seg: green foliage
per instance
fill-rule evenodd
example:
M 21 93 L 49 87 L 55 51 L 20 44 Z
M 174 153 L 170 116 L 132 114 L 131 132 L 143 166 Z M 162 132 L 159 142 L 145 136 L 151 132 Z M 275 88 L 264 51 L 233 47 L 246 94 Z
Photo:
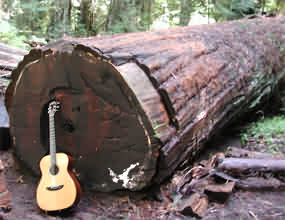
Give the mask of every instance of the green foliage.
M 278 12 L 282 12 L 285 13 L 285 1 L 283 0 L 276 0 L 274 1 L 270 1 L 268 2 L 272 2 L 270 6 L 269 7 L 271 6 L 271 10 L 275 10 L 274 9 Z
M 241 143 L 242 145 L 246 145 L 246 144 L 249 139 L 249 138 L 247 133 L 242 133 L 241 136 Z
M 12 45 L 16 47 L 24 47 L 23 42 L 24 40 L 28 40 L 23 36 L 17 36 L 18 33 L 16 29 L 14 29 L 10 31 L 5 33 L 0 33 L 0 38 L 1 42 Z M 0 27 L 1 29 L 1 25 L 0 23 Z
M 264 139 L 264 141 L 270 144 L 270 141 L 273 136 L 279 136 L 285 134 L 285 116 L 276 116 L 272 118 L 266 118 L 262 120 L 252 123 L 249 127 L 246 132 L 241 134 L 241 138 L 242 144 L 246 144 L 246 142 L 250 139 L 257 140 Z
M 18 47 L 23 47 L 23 40 L 25 40 L 27 39 L 23 36 L 19 35 L 18 30 L 17 28 L 10 24 L 9 23 L 4 17 L 2 14 L 2 18 L 0 22 L 0 30 L 2 30 L 2 32 L 0 32 L 0 38 L 1 42 L 12 45 Z M 0 17 L 1 19 L 1 15 Z
M 278 135 L 283 134 L 285 133 L 285 116 L 276 116 L 272 118 L 266 118 L 257 122 L 254 123 L 249 127 L 248 132 L 251 136 L 255 138 L 264 137 L 270 137 L 274 135 Z
M 106 32 L 111 33 L 132 32 L 138 31 L 137 19 L 136 15 L 138 12 L 135 4 L 134 1 L 130 0 L 113 0 L 109 6 L 109 15 Z
M 217 21 L 222 20 L 230 20 L 239 19 L 247 16 L 248 15 L 255 14 L 258 10 L 257 6 L 258 7 L 255 0 L 216 0 L 214 4 L 214 9 L 212 12 L 213 16 Z
M 19 31 L 19 35 L 23 35 L 27 37 L 27 38 L 32 36 L 30 35 L 35 35 L 39 37 L 40 38 L 44 36 L 45 35 L 44 30 L 47 24 L 46 20 L 47 16 L 48 6 L 45 1 L 31 0 L 22 0 L 20 1 L 14 1 L 14 8 L 13 12 L 10 16 L 10 23 L 14 25 Z
M 260 120 L 251 124 L 245 132 L 241 134 L 241 142 L 243 146 L 249 145 L 250 148 L 251 143 L 255 143 L 255 145 L 260 145 L 260 149 L 263 149 L 268 152 L 272 154 L 279 154 L 284 148 L 282 142 L 285 136 L 285 116 L 277 116 L 270 118 L 266 118 L 262 120 Z

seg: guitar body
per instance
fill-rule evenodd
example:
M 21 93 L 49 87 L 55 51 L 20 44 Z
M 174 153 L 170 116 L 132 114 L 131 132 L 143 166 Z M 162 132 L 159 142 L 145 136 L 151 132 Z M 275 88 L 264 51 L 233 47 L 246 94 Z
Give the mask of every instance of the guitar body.
M 42 175 L 37 189 L 36 196 L 37 201 L 38 205 L 42 210 L 49 211 L 56 211 L 65 209 L 71 207 L 79 201 L 81 192 L 80 186 L 78 182 L 73 173 L 69 170 L 69 166 L 70 160 L 69 156 L 64 153 L 56 153 L 56 161 L 57 171 L 55 175 L 52 174 L 50 170 L 51 164 L 51 157 L 52 156 L 48 155 L 42 158 L 40 162 L 40 168 Z

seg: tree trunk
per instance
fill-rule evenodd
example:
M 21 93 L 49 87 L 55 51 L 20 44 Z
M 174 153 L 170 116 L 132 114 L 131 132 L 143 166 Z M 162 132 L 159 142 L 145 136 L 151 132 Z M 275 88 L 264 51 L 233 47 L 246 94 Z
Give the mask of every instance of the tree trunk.
M 106 31 L 109 32 L 115 33 L 122 32 L 133 32 L 139 30 L 137 29 L 136 16 L 136 11 L 135 4 L 134 0 L 111 0 L 110 3 L 107 21 L 106 24 Z
M 71 21 L 71 16 L 72 4 L 71 0 L 63 0 L 59 1 L 54 1 L 53 3 L 53 7 L 51 7 L 50 12 L 50 21 L 48 25 L 47 32 L 47 40 L 50 41 L 50 40 L 59 38 L 68 33 L 69 33 L 70 29 Z
M 84 24 L 86 28 L 86 30 L 89 36 L 92 32 L 94 34 L 96 31 L 93 30 L 93 25 L 95 24 L 94 17 L 95 19 L 94 10 L 94 6 L 92 6 L 96 4 L 96 1 L 92 0 L 82 0 L 80 5 L 81 17 L 81 24 Z
M 136 4 L 137 17 L 139 18 L 139 28 L 142 30 L 149 30 L 151 26 L 152 22 L 152 1 L 154 0 L 136 0 L 135 4 Z
M 12 81 L 6 92 L 6 102 L 10 119 L 11 132 L 17 155 L 33 170 L 38 173 L 38 162 L 48 151 L 48 122 L 47 107 L 50 100 L 57 99 L 62 105 L 62 110 L 56 114 L 56 133 L 58 150 L 72 155 L 81 182 L 96 190 L 107 191 L 124 188 L 138 190 L 154 182 L 161 182 L 172 173 L 179 165 L 192 159 L 208 138 L 239 114 L 246 112 L 262 102 L 264 97 L 269 95 L 285 72 L 285 54 L 283 49 L 285 44 L 285 17 L 246 20 L 190 27 L 176 28 L 151 32 L 123 34 L 98 38 L 88 38 L 61 40 L 38 49 L 33 49 L 13 72 Z
M 184 26 L 188 25 L 189 22 L 191 18 L 191 14 L 193 11 L 193 5 L 194 5 L 192 0 L 180 0 L 180 9 L 179 24 L 180 26 Z

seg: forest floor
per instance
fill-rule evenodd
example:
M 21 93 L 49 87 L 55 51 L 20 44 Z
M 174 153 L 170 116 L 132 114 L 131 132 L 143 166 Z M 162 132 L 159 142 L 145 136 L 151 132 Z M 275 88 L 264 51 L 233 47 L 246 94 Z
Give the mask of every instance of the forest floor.
M 68 220 L 72 219 L 81 220 L 125 219 L 135 220 L 138 219 L 159 219 L 168 220 L 199 219 L 196 217 L 184 216 L 177 212 L 171 210 L 170 202 L 166 200 L 160 201 L 160 187 L 153 187 L 142 192 L 134 192 L 120 191 L 111 193 L 85 192 L 78 206 L 65 212 L 48 214 L 39 210 L 36 203 L 35 196 L 36 187 L 39 179 L 35 177 L 30 176 L 28 172 L 24 171 L 12 155 L 12 149 L 0 152 L 0 159 L 4 162 L 6 181 L 10 192 L 12 196 L 12 207 L 10 211 L 0 213 L 0 219 L 9 220 L 38 220 L 47 219 L 54 220 L 61 219 Z M 224 203 L 220 203 L 210 202 L 208 210 L 202 219 L 207 220 L 221 219 L 242 220 L 252 219 L 257 220 L 281 220 L 285 219 L 285 191 L 244 191 L 235 189 Z M 216 152 L 225 152 L 227 147 L 242 147 L 246 149 L 261 151 L 268 151 L 268 147 L 266 143 L 251 141 L 246 145 L 241 145 L 239 128 L 234 130 L 230 130 L 209 142 L 197 160 L 207 159 Z M 280 152 L 285 153 L 285 140 L 285 136 L 280 136 L 275 140 L 282 145 L 284 148 L 279 148 Z M 171 184 L 169 181 L 160 186 L 167 190 Z

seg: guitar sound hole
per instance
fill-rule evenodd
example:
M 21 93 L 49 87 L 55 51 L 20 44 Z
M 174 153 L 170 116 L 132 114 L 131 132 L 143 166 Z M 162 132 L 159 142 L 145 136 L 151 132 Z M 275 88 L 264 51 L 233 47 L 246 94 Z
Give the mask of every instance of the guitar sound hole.
M 57 166 L 51 166 L 49 170 L 49 171 L 52 175 L 56 175 L 57 174 L 59 170 Z
M 59 186 L 47 187 L 47 190 L 52 191 L 54 191 L 62 189 L 64 185 L 57 185 Z

